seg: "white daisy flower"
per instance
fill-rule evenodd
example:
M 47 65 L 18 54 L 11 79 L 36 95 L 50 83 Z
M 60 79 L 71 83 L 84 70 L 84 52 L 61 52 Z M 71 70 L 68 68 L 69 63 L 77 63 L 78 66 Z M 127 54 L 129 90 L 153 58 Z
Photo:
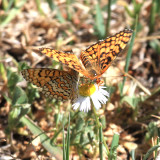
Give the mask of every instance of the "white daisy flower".
M 88 83 L 90 84 L 82 84 L 79 88 L 79 92 L 78 97 L 75 103 L 72 105 L 74 110 L 77 110 L 79 108 L 80 111 L 89 112 L 87 111 L 91 110 L 91 103 L 92 105 L 91 101 L 92 101 L 94 106 L 96 109 L 97 111 L 100 107 L 101 109 L 101 104 L 106 104 L 107 100 L 108 102 L 109 93 L 105 90 L 103 89 L 107 88 L 103 86 L 99 86 L 96 84 Z

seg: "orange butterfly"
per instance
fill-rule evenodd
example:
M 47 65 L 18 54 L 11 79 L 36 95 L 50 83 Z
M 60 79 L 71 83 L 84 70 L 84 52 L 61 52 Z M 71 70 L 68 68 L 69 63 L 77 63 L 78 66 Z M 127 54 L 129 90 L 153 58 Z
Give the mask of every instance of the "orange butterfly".
M 125 30 L 120 32 L 113 36 L 109 37 L 102 41 L 99 41 L 96 43 L 87 48 L 86 50 L 81 52 L 80 58 L 82 62 L 82 64 L 81 64 L 76 55 L 72 54 L 73 53 L 67 54 L 69 53 L 62 52 L 47 48 L 43 48 L 39 50 L 43 53 L 57 61 L 61 62 L 69 67 L 71 69 L 68 71 L 62 71 L 54 69 L 43 68 L 37 69 L 26 69 L 22 71 L 22 74 L 24 78 L 28 81 L 41 88 L 42 88 L 42 92 L 46 97 L 55 98 L 62 101 L 65 101 L 71 98 L 73 102 L 77 95 L 76 93 L 77 91 L 78 76 L 79 72 L 88 78 L 92 80 L 97 80 L 97 83 L 102 74 L 106 71 L 111 64 L 111 63 L 126 46 L 130 39 L 132 34 L 132 30 L 125 29 Z
M 99 79 L 102 75 L 108 68 L 111 64 L 111 63 L 126 46 L 130 39 L 133 31 L 129 29 L 125 29 L 125 30 L 118 33 L 105 39 L 106 40 L 101 40 L 87 48 L 86 50 L 81 52 L 80 57 L 82 64 L 80 62 L 75 54 L 62 52 L 53 49 L 47 48 L 42 48 L 40 49 L 41 53 L 46 54 L 47 56 L 52 58 L 57 61 L 62 63 L 76 71 L 82 74 L 86 77 L 92 80 L 97 80 L 97 83 L 100 82 Z

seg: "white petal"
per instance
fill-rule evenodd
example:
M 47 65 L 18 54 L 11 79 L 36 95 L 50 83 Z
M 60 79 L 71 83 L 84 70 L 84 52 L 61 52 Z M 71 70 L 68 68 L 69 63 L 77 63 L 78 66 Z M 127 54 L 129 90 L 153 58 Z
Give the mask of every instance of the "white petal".
M 109 97 L 109 93 L 105 90 L 101 89 L 99 91 L 104 95 L 108 97 Z
M 94 106 L 97 110 L 102 107 L 101 106 L 101 105 L 97 98 L 96 97 L 95 99 L 93 95 L 91 98 L 93 102 Z
M 84 100 L 84 97 L 80 96 L 78 96 L 78 98 L 76 102 L 72 105 L 74 110 L 76 110 L 81 104 Z
M 96 91 L 101 93 L 106 96 L 109 96 L 109 93 L 104 89 L 108 88 L 104 86 L 99 86 L 96 84 L 95 83 Z
M 86 102 L 85 99 L 84 100 L 81 104 L 79 110 L 81 111 L 85 111 Z
M 106 104 L 107 100 L 108 100 L 103 94 L 99 93 L 97 95 L 98 99 L 102 104 Z
M 105 89 L 108 87 L 102 86 L 98 87 L 100 88 Z
M 72 105 L 72 106 L 74 110 L 77 110 L 80 105 L 80 102 L 77 102 Z
M 80 111 L 88 112 L 89 109 L 90 111 L 90 101 L 89 97 L 85 97 L 83 100 L 83 101 L 80 106 Z

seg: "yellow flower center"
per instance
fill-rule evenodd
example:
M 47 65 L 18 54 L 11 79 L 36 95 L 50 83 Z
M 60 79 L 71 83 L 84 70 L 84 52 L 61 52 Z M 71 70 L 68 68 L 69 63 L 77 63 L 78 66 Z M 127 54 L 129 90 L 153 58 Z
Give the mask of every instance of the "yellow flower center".
M 80 95 L 85 97 L 90 96 L 96 91 L 96 88 L 94 84 L 84 84 L 80 86 L 79 89 L 79 93 Z

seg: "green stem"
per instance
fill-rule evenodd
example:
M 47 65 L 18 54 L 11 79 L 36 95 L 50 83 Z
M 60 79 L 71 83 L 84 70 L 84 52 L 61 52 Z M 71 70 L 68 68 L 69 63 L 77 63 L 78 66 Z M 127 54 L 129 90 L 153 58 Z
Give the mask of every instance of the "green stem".
M 63 127 L 67 125 L 68 121 L 55 133 L 55 134 L 53 138 L 52 137 L 52 142 L 54 142 L 57 137 L 61 132 L 63 129 Z M 75 119 L 79 112 L 74 113 L 76 114 L 71 118 L 71 121 Z
M 97 113 L 96 114 L 96 110 L 94 106 L 93 107 L 93 112 L 96 119 L 96 122 L 98 126 L 99 128 L 101 124 L 100 124 Z
M 108 3 L 108 16 L 106 30 L 106 34 L 108 37 L 109 33 L 110 26 L 111 14 L 111 0 L 109 0 Z
M 99 122 L 98 114 L 97 116 L 96 110 L 93 104 L 92 103 L 93 108 L 92 106 L 93 110 L 93 112 L 95 117 L 98 128 L 99 128 L 103 125 Z M 104 135 L 103 138 L 103 143 L 105 147 L 107 152 L 107 157 L 109 154 L 109 150 L 104 138 Z

